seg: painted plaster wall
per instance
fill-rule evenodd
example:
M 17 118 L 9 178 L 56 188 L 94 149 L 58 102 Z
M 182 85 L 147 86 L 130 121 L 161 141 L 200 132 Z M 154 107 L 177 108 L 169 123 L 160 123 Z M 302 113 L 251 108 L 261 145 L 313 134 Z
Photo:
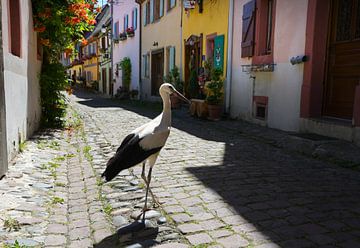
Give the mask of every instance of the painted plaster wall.
M 41 68 L 41 61 L 37 59 L 37 41 L 36 34 L 33 30 L 33 23 L 31 11 L 31 0 L 21 0 L 20 3 L 21 8 L 20 12 L 21 20 L 21 56 L 18 57 L 11 54 L 9 44 L 10 39 L 9 34 L 9 10 L 4 7 L 2 18 L 3 38 L 4 60 L 5 97 L 6 109 L 7 141 L 8 160 L 10 160 L 16 153 L 19 147 L 19 142 L 22 142 L 30 136 L 38 128 L 41 114 L 40 103 L 40 92 L 38 80 L 38 75 Z M 8 6 L 7 0 L 2 0 L 2 6 Z
M 117 64 L 126 57 L 129 57 L 131 61 L 131 66 L 132 66 L 130 90 L 140 90 L 139 79 L 139 67 L 140 29 L 140 12 L 139 5 L 134 2 L 136 1 L 124 1 L 118 4 L 114 4 L 113 17 L 114 23 L 119 22 L 119 33 L 124 32 L 124 16 L 128 14 L 128 28 L 132 27 L 132 12 L 136 7 L 138 12 L 137 19 L 137 26 L 134 37 L 129 37 L 125 40 L 114 43 L 113 58 L 114 67 L 113 78 L 116 80 L 114 86 L 114 93 L 115 95 L 117 90 L 122 84 L 122 75 L 121 70 L 118 71 L 118 75 L 115 75 L 116 68 L 116 64 Z
M 183 11 L 183 29 L 182 33 L 183 39 L 187 39 L 192 35 L 200 36 L 201 32 L 203 35 L 202 54 L 206 56 L 206 36 L 216 33 L 218 35 L 224 35 L 224 76 L 226 73 L 227 68 L 226 64 L 227 58 L 228 32 L 229 0 L 222 0 L 220 1 L 203 1 L 203 12 L 199 14 L 199 7 L 196 3 L 195 9 L 190 10 L 187 12 Z M 185 49 L 183 52 L 183 59 L 185 56 Z M 183 69 L 183 75 L 185 73 Z M 185 59 L 183 61 L 185 64 Z
M 85 60 L 83 66 L 83 70 L 85 74 L 85 78 L 87 79 L 87 75 L 89 71 L 90 72 L 92 76 L 90 81 L 86 80 L 86 85 L 87 87 L 91 87 L 92 85 L 92 81 L 98 81 L 98 60 L 97 56 L 95 56 L 93 57 Z M 98 43 L 95 41 L 93 41 L 91 42 L 88 43 L 90 44 Z M 98 47 L 97 44 L 96 47 Z M 86 47 L 85 47 L 86 49 L 88 48 Z M 95 53 L 98 54 L 98 53 L 99 52 Z
M 148 53 L 151 54 L 152 51 L 160 49 L 164 49 L 164 77 L 166 73 L 167 55 L 166 47 L 173 46 L 175 47 L 175 65 L 181 70 L 182 66 L 181 61 L 182 61 L 181 28 L 181 6 L 180 0 L 176 0 L 176 6 L 171 9 L 167 12 L 167 1 L 165 1 L 164 8 L 164 16 L 159 19 L 153 23 L 148 24 L 144 27 L 143 16 L 141 20 L 142 29 L 142 33 L 141 50 L 142 56 Z M 142 63 L 142 98 L 145 100 L 159 100 L 161 97 L 155 97 L 151 96 L 151 61 L 149 64 L 149 77 L 144 77 L 144 63 Z M 147 1 L 142 4 L 142 10 L 144 10 L 144 6 Z M 154 42 L 158 42 L 158 46 L 153 46 Z
M 294 0 L 276 0 L 276 12 L 274 34 L 274 63 L 276 64 L 274 72 L 253 72 L 250 74 L 243 71 L 241 65 L 248 65 L 252 63 L 252 58 L 241 58 L 242 19 L 243 9 L 243 5 L 249 1 L 243 0 L 234 2 L 234 24 L 233 47 L 232 82 L 231 101 L 230 112 L 232 117 L 244 119 L 266 125 L 270 127 L 290 131 L 298 131 L 300 124 L 300 105 L 301 87 L 303 79 L 303 64 L 291 65 L 289 61 L 291 57 L 299 55 L 304 55 L 305 47 L 305 37 L 307 10 L 307 0 L 300 1 Z M 269 97 L 268 110 L 268 118 L 266 122 L 259 121 L 253 117 L 253 94 L 256 96 L 265 96 Z M 254 80 L 250 76 L 256 76 L 254 85 Z

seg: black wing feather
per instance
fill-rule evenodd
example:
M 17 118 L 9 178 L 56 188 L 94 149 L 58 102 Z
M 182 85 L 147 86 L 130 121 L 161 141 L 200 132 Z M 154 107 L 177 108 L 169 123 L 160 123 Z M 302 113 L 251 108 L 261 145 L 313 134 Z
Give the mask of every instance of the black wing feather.
M 111 180 L 124 169 L 127 169 L 140 163 L 147 159 L 150 156 L 160 151 L 162 147 L 155 148 L 148 150 L 142 148 L 139 143 L 141 140 L 138 135 L 134 134 L 129 134 L 123 141 L 120 146 L 117 150 L 116 154 L 107 162 L 106 168 L 101 177 L 105 177 L 106 181 L 110 181 Z

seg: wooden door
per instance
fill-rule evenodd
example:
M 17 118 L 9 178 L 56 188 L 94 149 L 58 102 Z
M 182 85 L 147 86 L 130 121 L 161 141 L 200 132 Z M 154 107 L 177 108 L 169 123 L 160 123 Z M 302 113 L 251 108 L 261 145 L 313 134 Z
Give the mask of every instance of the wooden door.
M 112 96 L 113 96 L 113 79 L 112 70 L 111 68 L 107 69 L 109 70 L 109 95 Z
M 324 115 L 329 116 L 346 119 L 351 119 L 353 115 L 353 109 L 355 93 L 355 88 L 360 80 L 360 0 L 334 0 L 332 3 L 332 14 L 330 30 L 329 42 L 327 75 L 325 89 L 325 94 Z
M 103 68 L 102 71 L 102 92 L 105 93 L 107 92 L 106 88 L 107 82 L 107 77 L 106 68 Z
M 163 83 L 164 69 L 164 50 L 163 49 L 152 52 L 151 61 L 151 95 L 156 96 L 160 95 L 159 94 L 159 89 L 162 83 Z

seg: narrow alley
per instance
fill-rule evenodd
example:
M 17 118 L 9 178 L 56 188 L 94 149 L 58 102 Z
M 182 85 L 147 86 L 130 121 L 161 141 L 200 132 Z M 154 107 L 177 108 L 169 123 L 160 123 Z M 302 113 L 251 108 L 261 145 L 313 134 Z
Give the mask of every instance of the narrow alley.
M 141 178 L 141 165 L 122 173 L 113 181 L 102 185 L 98 179 L 107 162 L 127 133 L 156 116 L 161 110 L 161 105 L 132 104 L 102 97 L 97 94 L 79 91 L 70 97 L 68 124 L 66 130 L 47 133 L 41 132 L 24 145 L 23 151 L 9 168 L 8 176 L 0 181 L 0 226 L 8 226 L 7 230 L 0 230 L 0 242 L 11 243 L 15 240 L 27 246 L 44 247 L 260 247 L 354 247 L 360 246 L 360 198 L 359 171 L 342 167 L 283 149 L 255 136 L 256 131 L 261 132 L 262 128 L 236 121 L 211 122 L 190 117 L 184 109 L 173 111 L 173 127 L 167 144 L 162 151 L 153 171 L 152 189 L 162 206 L 147 213 L 146 229 L 125 235 L 123 228 L 133 222 L 142 207 L 144 199 L 144 185 Z M 271 131 L 279 138 L 282 134 L 278 131 Z

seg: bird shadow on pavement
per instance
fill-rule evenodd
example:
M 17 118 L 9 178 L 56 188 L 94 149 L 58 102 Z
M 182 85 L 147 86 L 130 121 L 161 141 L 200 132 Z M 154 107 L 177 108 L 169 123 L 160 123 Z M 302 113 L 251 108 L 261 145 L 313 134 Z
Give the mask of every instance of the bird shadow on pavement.
M 139 221 L 135 221 L 131 223 L 126 225 L 125 225 L 120 228 L 113 234 L 105 238 L 98 243 L 93 245 L 96 248 L 111 248 L 127 246 L 135 244 L 139 244 L 143 247 L 149 247 L 158 243 L 156 240 L 159 231 L 158 227 L 149 226 L 151 227 L 146 227 L 144 222 Z

